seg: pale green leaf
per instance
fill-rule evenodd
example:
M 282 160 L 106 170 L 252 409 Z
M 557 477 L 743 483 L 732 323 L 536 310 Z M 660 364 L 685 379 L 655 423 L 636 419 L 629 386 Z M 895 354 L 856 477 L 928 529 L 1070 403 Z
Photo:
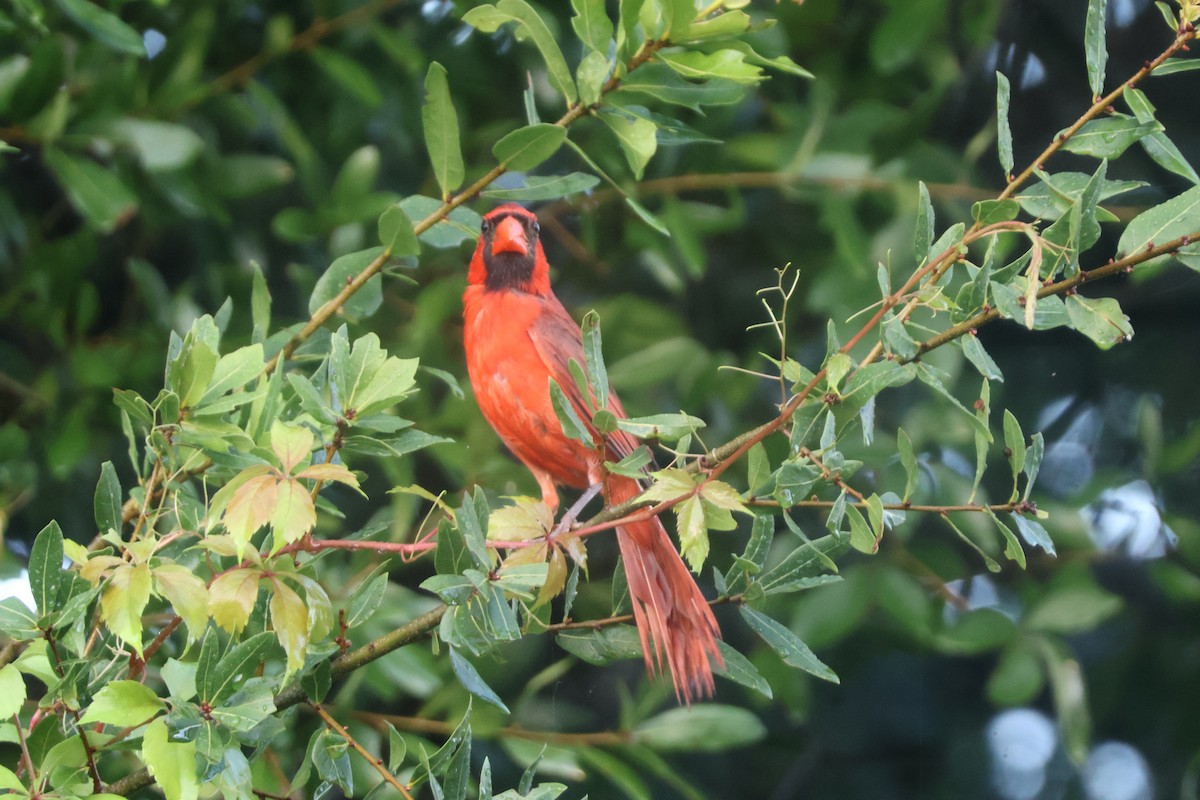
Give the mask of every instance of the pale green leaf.
M 117 567 L 112 574 L 107 587 L 101 596 L 101 613 L 106 625 L 118 637 L 140 654 L 142 650 L 142 614 L 151 597 L 152 581 L 151 571 L 147 563 Z
M 199 788 L 196 758 L 196 743 L 191 741 L 171 742 L 166 723 L 161 717 L 153 721 L 147 728 L 143 736 L 141 755 L 151 774 L 168 800 L 197 800 Z
M 119 727 L 130 727 L 144 723 L 166 708 L 165 704 L 150 687 L 133 680 L 116 680 L 105 684 L 96 694 L 80 720 L 82 724 L 95 723 L 102 723 Z

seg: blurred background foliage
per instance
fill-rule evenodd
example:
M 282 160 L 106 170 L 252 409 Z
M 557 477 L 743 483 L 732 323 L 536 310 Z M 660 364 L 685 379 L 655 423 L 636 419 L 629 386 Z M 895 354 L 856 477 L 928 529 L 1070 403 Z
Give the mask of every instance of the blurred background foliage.
M 353 2 L 142 1 L 108 4 L 140 37 L 98 29 L 69 1 L 11 0 L 0 20 L 0 262 L 0 577 L 15 577 L 32 536 L 52 517 L 67 531 L 89 531 L 98 464 L 112 459 L 125 486 L 133 482 L 112 387 L 157 393 L 168 334 L 233 299 L 244 309 L 256 263 L 268 278 L 275 321 L 304 321 L 314 284 L 332 258 L 372 245 L 379 212 L 410 194 L 438 195 L 421 136 L 422 83 L 430 60 L 447 65 L 471 181 L 491 162 L 491 145 L 526 118 L 521 94 L 530 79 L 553 119 L 552 95 L 534 49 L 516 45 L 508 30 L 485 36 L 461 24 L 465 4 L 445 0 Z M 691 754 L 631 767 L 614 759 L 561 756 L 556 768 L 591 796 L 1129 798 L 1196 797 L 1200 768 L 1200 615 L 1200 431 L 1196 410 L 1199 277 L 1175 263 L 1091 289 L 1118 298 L 1138 334 L 1132 342 L 1104 352 L 1071 330 L 1031 333 L 1006 322 L 980 333 L 1006 378 L 991 397 L 1048 442 L 1037 499 L 1059 551 L 993 575 L 935 516 L 912 515 L 883 540 L 880 556 L 843 559 L 843 579 L 775 609 L 842 677 L 838 687 L 786 668 L 761 645 L 752 658 L 775 690 L 771 701 L 723 682 L 718 699 L 754 709 L 768 729 L 758 745 L 717 756 Z M 841 322 L 876 299 L 875 266 L 911 249 L 919 179 L 927 182 L 940 220 L 969 219 L 971 202 L 993 196 L 1004 181 L 995 159 L 994 70 L 1010 76 L 1017 164 L 1027 162 L 1090 103 L 1082 42 L 1086 3 L 1045 0 L 809 0 L 763 6 L 781 24 L 756 34 L 764 51 L 791 54 L 815 79 L 777 75 L 742 102 L 684 118 L 710 141 L 665 141 L 638 182 L 599 121 L 582 120 L 571 136 L 669 226 L 669 239 L 640 222 L 610 189 L 538 208 L 559 296 L 572 311 L 600 310 L 612 379 L 633 415 L 685 409 L 706 419 L 710 447 L 772 415 L 778 388 L 720 366 L 764 367 L 759 351 L 776 352 L 757 293 L 788 262 L 800 269 L 800 294 L 789 326 L 792 357 L 815 367 L 825 354 L 825 320 Z M 382 306 L 370 317 L 348 320 L 355 335 L 373 329 L 389 351 L 458 377 L 457 384 L 426 368 L 404 412 L 426 431 L 458 441 L 380 465 L 351 515 L 407 530 L 424 510 L 414 498 L 385 491 L 410 482 L 453 493 L 479 483 L 494 495 L 534 492 L 533 480 L 505 453 L 463 387 L 460 299 L 473 233 L 383 282 Z M 532 637 L 479 666 L 502 697 L 552 685 L 520 708 L 523 727 L 602 731 L 617 726 L 621 703 L 661 703 L 665 692 L 638 685 L 640 662 L 558 676 L 562 653 L 548 637 Z M 881 397 L 876 441 L 856 454 L 871 466 L 859 481 L 883 492 L 904 479 L 886 431 L 904 426 L 923 464 L 920 502 L 961 502 L 973 475 L 972 430 L 942 403 L 912 385 Z M 425 649 L 409 648 L 358 674 L 340 691 L 377 696 L 396 713 L 455 720 L 464 695 Z M 1150 2 L 1109 0 L 1110 81 L 1131 74 L 1172 36 Z M 1143 86 L 1185 157 L 1200 160 L 1194 79 L 1168 75 Z M 1111 210 L 1125 220 L 1189 184 L 1132 153 L 1108 177 L 1149 182 Z M 598 541 L 576 615 L 606 609 L 615 548 Z M 477 714 L 477 757 L 503 746 L 523 765 L 537 748 L 501 735 L 486 742 L 486 710 Z M 933 359 L 956 376 L 958 397 L 975 397 L 979 377 L 950 350 Z M 714 535 L 716 564 L 742 549 L 744 534 Z M 538 170 L 544 174 L 586 168 L 567 148 Z M 249 341 L 250 319 L 234 314 L 226 339 Z M 999 501 L 1009 492 L 1002 464 L 984 486 Z M 559 26 L 569 25 L 566 4 L 544 4 Z M 426 572 L 419 565 L 393 578 L 413 587 Z M 753 648 L 748 632 L 725 625 L 738 648 Z M 419 601 L 397 594 L 395 623 Z

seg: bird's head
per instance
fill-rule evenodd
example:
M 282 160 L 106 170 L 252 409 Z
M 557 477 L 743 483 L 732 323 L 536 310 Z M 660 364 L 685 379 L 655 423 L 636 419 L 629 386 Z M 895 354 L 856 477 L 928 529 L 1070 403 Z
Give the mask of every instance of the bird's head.
M 484 216 L 479 239 L 471 264 L 468 278 L 470 284 L 481 284 L 488 290 L 511 289 L 537 294 L 546 294 L 549 290 L 549 269 L 539 238 L 540 226 L 535 215 L 523 207 L 509 203 L 494 209 Z

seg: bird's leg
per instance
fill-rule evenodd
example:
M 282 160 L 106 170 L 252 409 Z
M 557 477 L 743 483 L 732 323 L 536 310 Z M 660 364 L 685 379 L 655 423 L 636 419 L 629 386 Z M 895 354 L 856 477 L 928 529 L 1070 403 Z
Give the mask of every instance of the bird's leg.
M 600 481 L 592 484 L 568 510 L 548 536 L 548 540 L 553 540 L 556 536 L 569 530 L 575 522 L 579 514 L 594 497 L 604 488 Z
M 559 503 L 558 495 L 554 480 L 548 473 L 537 470 L 530 469 L 538 483 L 542 494 L 542 502 L 552 513 L 557 510 Z

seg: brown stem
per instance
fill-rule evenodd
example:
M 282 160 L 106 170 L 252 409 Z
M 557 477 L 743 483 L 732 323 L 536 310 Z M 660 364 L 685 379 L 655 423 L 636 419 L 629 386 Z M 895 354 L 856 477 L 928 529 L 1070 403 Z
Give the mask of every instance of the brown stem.
M 1200 241 L 1200 231 L 1196 231 L 1163 244 L 1140 251 L 1091 270 L 1081 271 L 1073 276 L 1043 287 L 1037 293 L 1038 298 L 1065 293 L 1087 282 L 1124 272 L 1139 264 L 1156 257 L 1173 253 L 1182 247 Z M 998 309 L 992 308 L 963 321 L 920 343 L 919 354 L 924 354 L 1001 317 Z
M 622 731 L 568 732 L 528 730 L 517 726 L 506 726 L 487 732 L 479 731 L 476 735 L 496 739 L 512 738 L 554 745 L 575 746 L 619 746 L 627 744 L 631 741 L 629 734 Z M 455 726 L 444 721 L 382 713 L 355 711 L 354 716 L 380 729 L 385 721 L 398 729 L 416 733 L 448 736 L 452 734 Z
M 1020 512 L 1029 510 L 1029 502 L 1017 502 L 994 504 L 974 504 L 942 505 L 902 503 L 885 503 L 881 505 L 885 510 L 908 511 L 941 514 L 964 512 Z M 801 507 L 812 508 L 831 508 L 837 501 L 811 499 L 790 503 L 789 508 Z M 767 498 L 755 498 L 747 501 L 747 505 L 761 507 L 779 507 L 779 501 Z M 868 504 L 861 501 L 845 503 L 848 505 L 863 508 Z
M 320 716 L 327 726 L 343 738 L 378 772 L 382 779 L 392 786 L 407 800 L 413 800 L 408 787 L 401 783 L 385 766 L 383 760 L 373 755 L 359 742 L 352 736 L 348 730 L 334 719 L 324 708 L 320 703 L 310 702 L 309 706 Z
M 1185 47 L 1194 35 L 1185 28 L 1178 31 L 1170 46 L 1154 59 L 1148 62 L 1131 77 L 1107 95 L 1095 101 L 1091 107 L 1074 123 L 1057 136 L 1022 172 L 1012 179 L 997 199 L 1002 200 L 1012 196 L 1035 172 L 1088 122 L 1107 110 L 1129 89 L 1145 78 L 1168 58 Z
M 69 709 L 75 721 L 77 733 L 82 743 L 91 776 L 93 781 L 93 793 L 100 793 L 103 785 L 95 760 L 95 752 L 88 739 L 84 730 L 80 725 L 81 713 L 75 709 Z M 56 675 L 61 679 L 65 674 L 61 666 L 61 657 L 51 630 L 44 629 L 42 633 L 52 657 L 51 666 Z
M 446 605 L 439 605 L 400 628 L 382 636 L 362 647 L 334 660 L 331 665 L 331 677 L 335 680 L 400 647 L 424 638 L 437 626 L 447 609 Z M 142 768 L 107 786 L 104 791 L 108 793 L 125 796 L 152 783 L 153 779 L 147 768 Z M 274 703 L 277 711 L 282 711 L 306 700 L 303 691 L 296 682 L 275 696 Z

